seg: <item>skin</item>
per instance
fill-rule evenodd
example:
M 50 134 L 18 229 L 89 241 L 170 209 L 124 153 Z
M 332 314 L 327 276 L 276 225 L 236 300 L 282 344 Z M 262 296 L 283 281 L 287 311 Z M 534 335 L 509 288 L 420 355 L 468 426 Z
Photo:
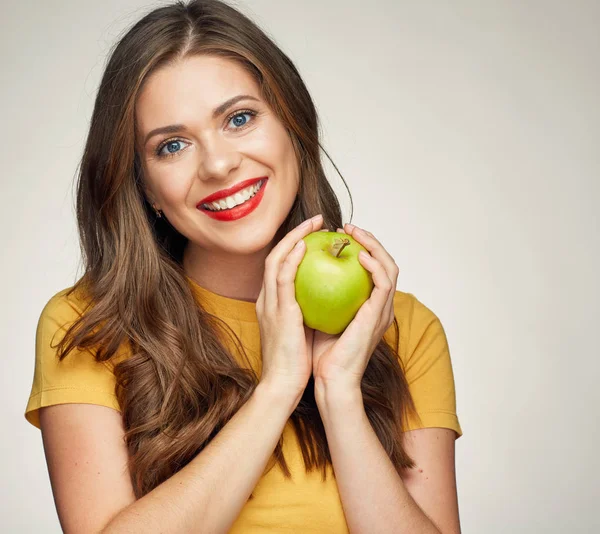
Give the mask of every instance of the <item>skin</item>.
M 147 81 L 136 102 L 137 143 L 144 170 L 145 185 L 148 197 L 178 231 L 189 239 L 184 255 L 183 265 L 187 274 L 208 290 L 227 297 L 256 302 L 261 288 L 265 260 L 274 245 L 274 237 L 293 205 L 299 186 L 299 173 L 296 155 L 287 130 L 263 99 L 253 78 L 235 62 L 211 56 L 194 56 L 157 71 Z M 254 212 L 238 220 L 225 222 L 212 219 L 195 207 L 198 202 L 210 194 L 247 179 L 263 176 L 269 177 L 262 202 Z M 258 99 L 241 101 L 216 118 L 211 117 L 214 109 L 228 99 L 238 95 L 250 95 Z M 188 130 L 156 135 L 144 143 L 147 133 L 156 128 L 173 124 L 184 124 Z M 166 140 L 172 140 L 161 152 L 173 157 L 159 158 L 154 151 Z M 257 112 L 257 116 L 232 114 L 248 109 Z

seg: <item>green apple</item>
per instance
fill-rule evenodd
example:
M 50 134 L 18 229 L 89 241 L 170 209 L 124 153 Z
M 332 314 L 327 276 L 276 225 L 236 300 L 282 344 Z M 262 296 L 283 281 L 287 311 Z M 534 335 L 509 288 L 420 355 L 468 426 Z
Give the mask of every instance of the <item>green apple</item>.
M 362 305 L 369 297 L 374 286 L 371 273 L 360 264 L 358 256 L 360 250 L 368 251 L 348 234 L 329 231 L 317 231 L 305 236 L 306 251 L 297 271 L 295 279 L 295 296 L 303 315 L 305 326 L 333 335 L 341 333 L 353 319 Z

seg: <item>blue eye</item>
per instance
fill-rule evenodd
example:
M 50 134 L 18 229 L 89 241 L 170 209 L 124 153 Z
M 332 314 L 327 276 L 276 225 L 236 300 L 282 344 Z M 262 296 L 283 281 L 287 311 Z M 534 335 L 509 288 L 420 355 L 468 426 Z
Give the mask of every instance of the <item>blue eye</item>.
M 172 154 L 177 152 L 179 151 L 178 146 L 179 145 L 180 146 L 183 142 L 180 140 L 175 140 L 167 142 L 161 149 L 162 153 L 162 149 L 166 148 L 168 152 Z
M 181 147 L 182 144 L 188 144 L 183 141 L 178 139 L 173 139 L 167 141 L 159 146 L 156 153 L 159 157 L 167 157 L 174 156 L 183 150 L 185 147 Z M 164 149 L 167 149 L 167 152 L 164 152 Z
M 234 128 L 232 129 L 241 129 L 248 125 L 248 124 L 256 114 L 256 112 L 249 110 L 246 110 L 239 112 L 232 116 L 229 121 L 229 124 L 233 124 Z M 246 119 L 245 116 L 249 116 L 251 118 Z

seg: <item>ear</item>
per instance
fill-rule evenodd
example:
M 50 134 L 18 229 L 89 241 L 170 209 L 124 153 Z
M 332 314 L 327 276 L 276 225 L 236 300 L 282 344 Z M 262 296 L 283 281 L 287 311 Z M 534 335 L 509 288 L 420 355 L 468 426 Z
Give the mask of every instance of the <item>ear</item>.
M 142 166 L 138 155 L 136 150 L 135 161 L 135 165 L 136 181 L 141 188 L 143 194 L 147 202 L 152 206 L 156 201 L 152 193 L 148 187 L 143 175 Z
M 141 186 L 143 194 L 145 198 L 150 205 L 153 205 L 156 201 L 156 200 L 153 194 L 143 179 L 141 181 Z
M 144 189 L 144 193 L 149 204 L 151 205 L 155 204 L 156 201 L 152 194 L 146 189 Z
M 153 196 L 144 188 L 143 193 L 146 201 L 150 206 L 154 206 L 155 202 L 156 202 Z

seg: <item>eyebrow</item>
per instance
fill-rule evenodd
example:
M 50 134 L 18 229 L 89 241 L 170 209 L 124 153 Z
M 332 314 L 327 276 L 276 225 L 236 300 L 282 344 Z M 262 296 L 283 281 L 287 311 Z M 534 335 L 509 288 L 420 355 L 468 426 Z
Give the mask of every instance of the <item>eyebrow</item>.
M 237 95 L 224 102 L 214 109 L 212 114 L 212 118 L 215 119 L 227 111 L 230 107 L 243 100 L 248 100 L 259 101 L 259 99 L 250 95 Z M 174 124 L 157 128 L 152 130 L 146 135 L 143 146 L 145 146 L 150 139 L 156 135 L 164 133 L 174 133 L 178 131 L 188 131 L 187 127 L 183 124 Z

